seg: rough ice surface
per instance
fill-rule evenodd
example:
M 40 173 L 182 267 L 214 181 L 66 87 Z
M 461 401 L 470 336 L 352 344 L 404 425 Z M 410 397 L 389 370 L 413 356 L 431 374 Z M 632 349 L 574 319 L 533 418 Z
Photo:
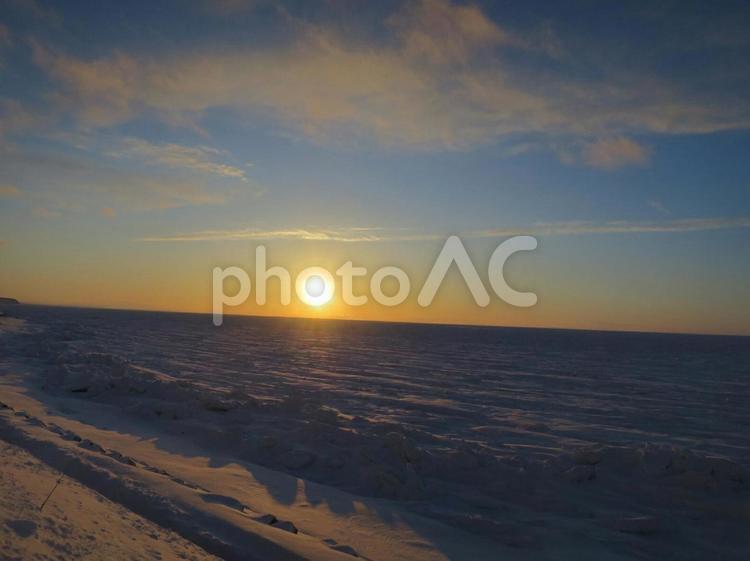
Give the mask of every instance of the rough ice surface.
M 176 314 L 20 307 L 23 328 L 6 330 L 1 349 L 12 364 L 27 366 L 34 391 L 67 404 L 95 404 L 204 449 L 358 496 L 385 500 L 426 519 L 436 521 L 497 547 L 507 558 L 576 559 L 747 559 L 750 554 L 750 436 L 750 341 L 746 338 L 457 327 L 229 317 L 216 329 L 207 316 Z M 77 446 L 126 462 L 139 463 L 102 443 L 82 438 Z M 295 522 L 260 513 L 264 525 L 297 534 Z M 333 539 L 327 549 L 352 556 L 363 552 Z M 220 504 L 239 511 L 250 506 L 229 497 Z M 217 494 L 202 501 L 215 506 Z M 74 438 L 60 428 L 60 438 Z

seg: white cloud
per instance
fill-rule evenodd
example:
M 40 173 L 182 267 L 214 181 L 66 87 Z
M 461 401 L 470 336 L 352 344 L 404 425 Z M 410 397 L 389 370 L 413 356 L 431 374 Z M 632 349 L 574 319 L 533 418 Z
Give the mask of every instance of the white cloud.
M 572 221 L 540 223 L 525 227 L 513 228 L 504 228 L 481 230 L 467 233 L 467 237 L 501 237 L 526 233 L 537 235 L 565 235 L 598 234 L 664 233 L 671 233 L 750 228 L 750 217 L 740 217 L 734 218 L 719 217 L 715 218 L 695 218 L 660 221 L 628 221 L 620 220 L 600 222 L 584 221 Z
M 228 107 L 240 111 L 261 111 L 274 113 L 288 128 L 317 141 L 349 141 L 367 136 L 385 145 L 425 149 L 463 148 L 516 135 L 540 135 L 552 143 L 566 137 L 582 140 L 602 138 L 587 145 L 582 162 L 605 169 L 648 162 L 648 150 L 627 137 L 637 133 L 700 133 L 750 127 L 750 107 L 746 99 L 728 94 L 701 95 L 663 76 L 603 67 L 592 68 L 585 79 L 565 67 L 571 56 L 551 30 L 520 36 L 501 27 L 474 5 L 461 5 L 442 0 L 427 0 L 409 4 L 388 20 L 389 36 L 380 42 L 346 39 L 329 27 L 292 21 L 295 38 L 263 48 L 228 48 L 169 55 L 131 55 L 120 52 L 93 59 L 74 58 L 36 45 L 34 59 L 61 87 L 59 99 L 88 126 L 107 126 L 124 122 L 148 111 L 171 123 L 196 123 L 207 108 Z M 553 58 L 562 68 L 556 72 L 545 66 L 530 76 L 524 56 Z
M 221 151 L 208 147 L 201 146 L 193 147 L 170 143 L 153 143 L 137 138 L 125 138 L 120 149 L 110 152 L 110 156 L 138 158 L 148 162 L 178 169 L 184 169 L 238 179 L 246 180 L 245 172 L 237 167 L 215 161 L 217 157 L 222 155 Z
M 382 241 L 392 239 L 429 239 L 433 238 L 401 236 L 395 238 L 383 235 L 380 228 L 335 228 L 331 229 L 297 228 L 264 230 L 255 228 L 246 228 L 244 229 L 218 230 L 207 230 L 189 233 L 161 236 L 152 236 L 141 238 L 140 241 L 153 242 L 211 241 L 223 240 L 228 241 L 255 240 L 290 239 L 316 241 L 362 242 Z
M 576 221 L 541 223 L 513 228 L 498 228 L 465 232 L 459 235 L 465 238 L 483 238 L 506 237 L 523 234 L 546 236 L 595 234 L 674 233 L 701 231 L 750 228 L 750 217 L 728 218 L 693 218 L 654 222 L 634 221 L 608 221 L 604 222 Z M 420 241 L 443 240 L 447 238 L 447 234 L 435 233 L 409 233 L 399 232 L 389 233 L 385 228 L 333 228 L 327 229 L 305 228 L 271 229 L 245 228 L 243 229 L 207 230 L 169 235 L 149 236 L 138 239 L 144 242 L 239 241 L 286 239 L 314 241 L 359 242 Z
M 490 19 L 475 5 L 456 5 L 444 0 L 421 0 L 407 3 L 401 11 L 390 18 L 389 23 L 399 34 L 405 56 L 414 59 L 423 59 L 434 64 L 445 64 L 466 63 L 479 52 L 492 47 L 505 44 L 517 44 L 521 42 Z

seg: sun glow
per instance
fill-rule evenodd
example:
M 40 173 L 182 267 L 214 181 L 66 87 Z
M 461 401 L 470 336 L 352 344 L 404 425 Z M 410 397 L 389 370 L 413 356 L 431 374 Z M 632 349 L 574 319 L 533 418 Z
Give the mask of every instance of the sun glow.
M 296 291 L 300 299 L 307 305 L 318 307 L 328 303 L 332 298 L 334 291 L 334 280 L 331 274 L 325 269 L 318 267 L 310 267 L 299 274 L 296 281 Z

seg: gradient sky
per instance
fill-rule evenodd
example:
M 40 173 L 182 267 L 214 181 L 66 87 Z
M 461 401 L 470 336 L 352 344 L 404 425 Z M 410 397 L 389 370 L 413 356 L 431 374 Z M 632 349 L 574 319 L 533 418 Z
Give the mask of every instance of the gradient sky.
M 266 244 L 270 262 L 297 271 L 314 264 L 334 270 L 348 259 L 371 269 L 394 264 L 410 272 L 414 294 L 404 306 L 347 308 L 338 298 L 323 308 L 244 305 L 234 312 L 410 321 L 750 334 L 750 5 L 746 2 L 541 2 L 461 3 L 447 0 L 288 2 L 231 0 L 156 2 L 58 2 L 7 0 L 0 8 L 0 294 L 35 303 L 209 312 L 213 266 L 238 265 L 252 271 L 254 246 Z M 475 306 L 454 270 L 431 308 L 419 309 L 414 297 L 448 234 L 460 234 L 485 281 L 487 258 L 498 243 L 517 232 L 537 235 L 540 249 L 510 259 L 507 276 L 518 289 L 536 291 L 540 302 L 532 309 L 515 309 L 497 300 L 484 310 Z

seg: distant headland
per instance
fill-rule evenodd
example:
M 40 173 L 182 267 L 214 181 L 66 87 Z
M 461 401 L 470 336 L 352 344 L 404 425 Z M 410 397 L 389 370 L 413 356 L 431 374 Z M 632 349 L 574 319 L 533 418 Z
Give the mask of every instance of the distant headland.
M 0 297 L 0 304 L 18 304 L 20 303 L 17 299 L 5 297 Z

